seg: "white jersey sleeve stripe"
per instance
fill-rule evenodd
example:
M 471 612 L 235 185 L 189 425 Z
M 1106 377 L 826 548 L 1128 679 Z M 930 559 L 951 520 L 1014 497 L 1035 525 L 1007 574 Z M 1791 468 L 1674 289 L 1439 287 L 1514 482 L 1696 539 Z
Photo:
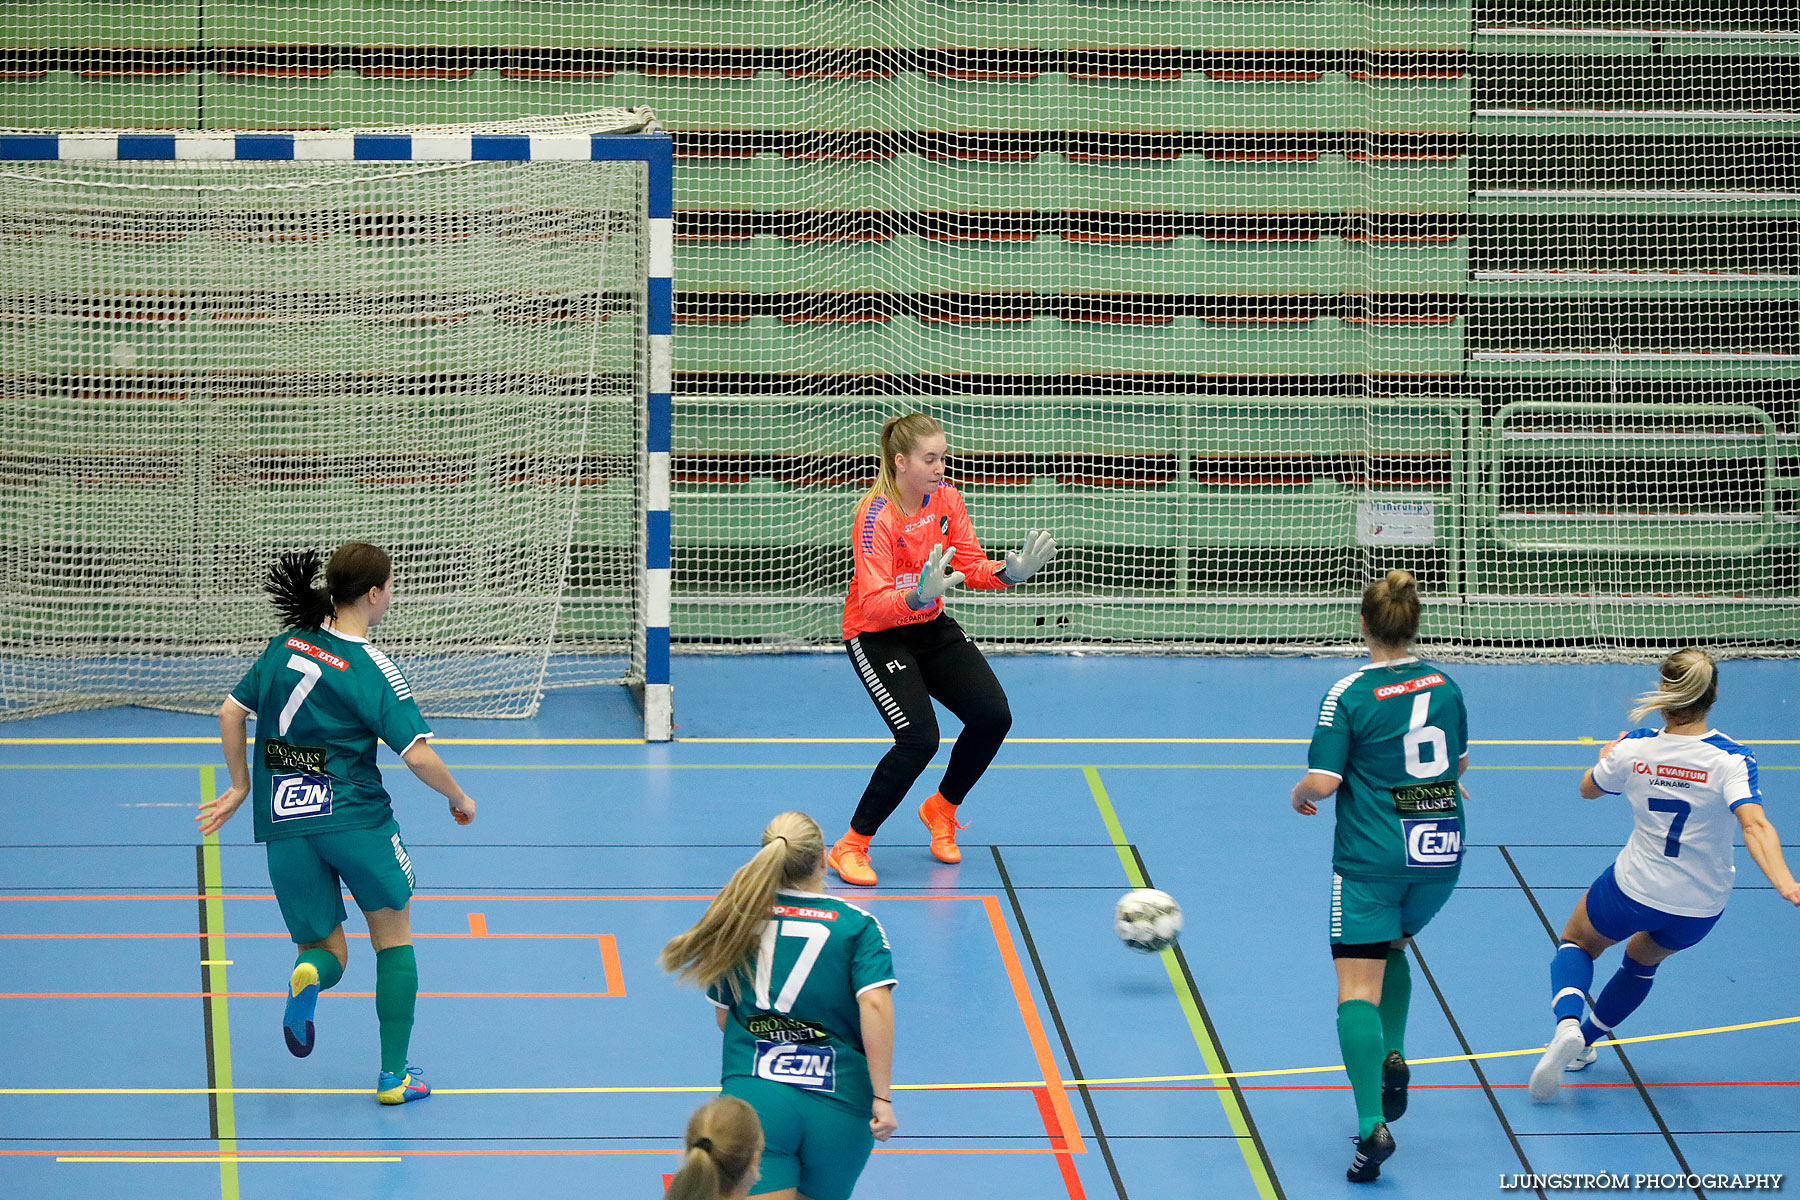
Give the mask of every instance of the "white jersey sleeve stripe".
M 397 697 L 401 699 L 408 699 L 412 697 L 410 685 L 398 668 L 381 652 L 371 645 L 366 644 L 362 647 L 370 659 L 379 669 Z
M 1318 725 L 1328 727 L 1333 725 L 1341 696 L 1361 675 L 1360 671 L 1343 678 L 1333 685 L 1324 698 L 1318 720 Z

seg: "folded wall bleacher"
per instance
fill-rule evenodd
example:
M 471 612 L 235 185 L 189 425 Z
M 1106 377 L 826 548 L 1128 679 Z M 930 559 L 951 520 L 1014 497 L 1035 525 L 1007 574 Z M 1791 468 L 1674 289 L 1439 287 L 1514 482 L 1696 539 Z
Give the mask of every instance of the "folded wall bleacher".
M 943 419 L 978 528 L 993 555 L 1034 527 L 1054 531 L 1065 549 L 1029 589 L 959 598 L 958 619 L 990 643 L 1308 648 L 1355 640 L 1354 597 L 1370 575 L 1400 565 L 1419 575 L 1432 653 L 1650 654 L 1675 641 L 1757 654 L 1800 651 L 1800 25 L 1789 5 L 1669 0 L 685 0 L 674 3 L 345 0 L 138 3 L 0 3 L 0 126 L 250 129 L 495 120 L 613 106 L 653 107 L 676 138 L 675 640 L 691 648 L 831 645 L 849 568 L 848 527 L 882 417 L 920 407 Z

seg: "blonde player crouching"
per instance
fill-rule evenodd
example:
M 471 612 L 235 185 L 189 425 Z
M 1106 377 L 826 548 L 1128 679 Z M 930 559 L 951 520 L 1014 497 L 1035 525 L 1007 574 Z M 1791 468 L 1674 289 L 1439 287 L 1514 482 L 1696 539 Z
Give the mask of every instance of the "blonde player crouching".
M 1634 830 L 1626 846 L 1575 905 L 1549 970 L 1557 1030 L 1529 1079 L 1531 1097 L 1542 1102 L 1556 1096 L 1564 1071 L 1583 1069 L 1598 1057 L 1592 1043 L 1607 1036 L 1645 1000 L 1662 960 L 1703 940 L 1721 916 L 1734 883 L 1733 816 L 1753 859 L 1784 899 L 1800 906 L 1800 889 L 1784 860 L 1777 833 L 1764 814 L 1754 757 L 1746 747 L 1707 727 L 1707 715 L 1718 694 L 1716 665 L 1699 649 L 1684 649 L 1662 662 L 1658 690 L 1644 695 L 1629 715 L 1635 721 L 1660 710 L 1663 729 L 1641 728 L 1613 739 L 1579 783 L 1584 799 L 1623 794 L 1633 807 Z M 1619 941 L 1627 941 L 1621 965 L 1582 1019 L 1598 955 Z

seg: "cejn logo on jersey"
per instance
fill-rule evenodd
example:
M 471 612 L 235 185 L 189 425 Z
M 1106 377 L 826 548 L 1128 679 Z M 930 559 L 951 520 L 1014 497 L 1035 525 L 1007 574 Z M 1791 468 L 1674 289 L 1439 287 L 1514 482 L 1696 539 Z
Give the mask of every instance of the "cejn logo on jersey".
M 1385 699 L 1415 692 L 1444 684 L 1446 680 L 1442 675 L 1435 673 L 1404 682 L 1377 687 L 1373 693 L 1376 699 Z
M 272 819 L 277 822 L 286 820 L 331 815 L 333 794 L 330 776 L 325 775 L 293 774 L 274 776 L 271 809 Z
M 756 1043 L 753 1073 L 756 1077 L 808 1090 L 835 1092 L 835 1048 L 830 1045 L 785 1044 L 760 1040 Z
M 1401 825 L 1406 848 L 1408 866 L 1439 867 L 1456 865 L 1462 856 L 1462 831 L 1459 819 L 1432 820 L 1402 820 Z

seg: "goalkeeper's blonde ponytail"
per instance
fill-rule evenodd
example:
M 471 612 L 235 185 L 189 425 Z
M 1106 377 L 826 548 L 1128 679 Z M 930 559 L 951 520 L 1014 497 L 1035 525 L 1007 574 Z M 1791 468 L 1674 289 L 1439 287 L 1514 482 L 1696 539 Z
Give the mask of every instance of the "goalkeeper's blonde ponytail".
M 880 495 L 895 504 L 901 503 L 894 472 L 894 460 L 897 455 L 911 455 L 919 442 L 927 438 L 944 434 L 944 429 L 935 419 L 921 412 L 915 412 L 890 418 L 883 425 L 880 436 L 880 461 L 876 478 L 865 496 Z

